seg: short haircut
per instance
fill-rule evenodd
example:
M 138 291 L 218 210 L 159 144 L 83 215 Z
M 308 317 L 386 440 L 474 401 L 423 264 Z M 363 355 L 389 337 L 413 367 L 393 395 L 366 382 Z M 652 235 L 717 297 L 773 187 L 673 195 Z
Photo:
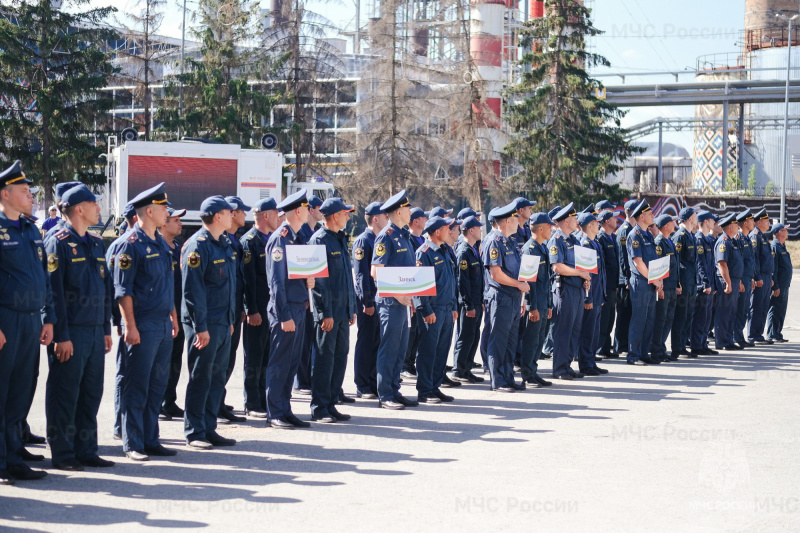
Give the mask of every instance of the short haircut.
M 74 211 L 77 206 L 68 206 L 64 207 L 63 204 L 61 210 L 62 215 L 63 215 L 68 218 L 71 218 L 74 212 Z
M 531 231 L 535 233 L 536 232 L 543 226 L 548 226 L 551 224 L 545 223 L 537 223 L 539 224 L 535 224 L 531 225 Z
M 204 224 L 209 225 L 213 223 L 216 214 L 213 214 L 209 215 L 201 216 L 201 220 Z
M 151 206 L 149 205 L 145 205 L 147 206 L 140 207 L 135 209 L 136 213 L 136 214 L 140 220 L 143 218 L 146 213 L 147 209 Z

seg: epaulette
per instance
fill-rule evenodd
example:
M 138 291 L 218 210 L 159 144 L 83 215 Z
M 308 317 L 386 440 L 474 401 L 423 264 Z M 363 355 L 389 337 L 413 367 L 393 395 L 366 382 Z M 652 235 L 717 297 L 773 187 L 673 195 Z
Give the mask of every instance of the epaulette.
M 131 233 L 127 238 L 126 240 L 131 243 L 136 242 L 138 241 L 138 237 L 136 233 L 137 232 L 131 232 Z
M 425 243 L 420 247 L 421 251 L 425 252 L 429 250 L 430 248 L 431 247 L 427 244 L 429 243 Z
M 60 229 L 55 235 L 56 238 L 61 241 L 69 237 L 69 231 L 66 229 Z
M 499 233 L 494 235 L 494 240 L 497 241 L 501 241 L 502 239 L 502 234 Z
M 288 229 L 289 228 L 285 227 L 281 230 L 280 235 L 282 237 L 286 237 L 288 234 Z
M 394 231 L 393 228 L 389 227 L 387 227 L 385 231 L 386 235 L 392 235 Z
M 102 239 L 102 238 L 99 234 L 89 231 L 87 231 L 87 234 L 93 237 L 98 239 Z

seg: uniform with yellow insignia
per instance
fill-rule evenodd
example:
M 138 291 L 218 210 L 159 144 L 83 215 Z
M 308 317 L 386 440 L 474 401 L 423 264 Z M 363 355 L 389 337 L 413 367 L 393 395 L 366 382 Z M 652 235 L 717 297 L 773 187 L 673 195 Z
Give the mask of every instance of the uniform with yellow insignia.
M 734 327 L 735 313 L 738 303 L 740 285 L 744 269 L 744 263 L 741 251 L 736 240 L 723 233 L 716 243 L 714 255 L 717 265 L 716 275 L 720 288 L 716 297 L 716 310 L 714 319 L 715 339 L 715 345 L 717 349 L 726 348 L 734 344 Z M 725 282 L 719 267 L 719 263 L 724 261 L 726 263 L 731 284 L 731 290 L 730 294 L 725 294 Z

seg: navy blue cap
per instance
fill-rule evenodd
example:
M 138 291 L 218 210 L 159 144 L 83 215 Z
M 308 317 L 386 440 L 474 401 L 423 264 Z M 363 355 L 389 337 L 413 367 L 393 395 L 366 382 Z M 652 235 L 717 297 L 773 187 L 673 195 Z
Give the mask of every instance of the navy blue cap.
M 680 210 L 678 218 L 679 222 L 684 222 L 689 220 L 693 214 L 697 212 L 696 208 L 690 207 L 685 207 Z
M 354 205 L 345 204 L 341 198 L 336 197 L 332 197 L 327 199 L 321 204 L 320 209 L 321 213 L 325 216 L 330 216 L 342 211 L 351 212 L 355 210 Z
M 63 196 L 65 192 L 72 188 L 83 184 L 79 181 L 71 181 L 69 182 L 64 182 L 56 184 L 55 189 L 55 198 L 56 202 L 60 201 Z
M 578 214 L 578 222 L 580 226 L 585 226 L 592 222 L 597 221 L 597 219 L 593 213 L 584 211 Z
M 365 214 L 371 216 L 379 215 L 384 213 L 381 208 L 382 203 L 378 202 L 371 202 L 365 209 Z
M 429 218 L 425 225 L 424 232 L 430 235 L 440 228 L 444 227 L 448 227 L 452 224 L 454 220 L 450 218 L 445 218 L 438 216 L 434 216 Z
M 130 202 L 136 210 L 137 209 L 148 206 L 152 204 L 169 205 L 167 199 L 167 195 L 164 188 L 165 183 L 163 182 L 141 193 L 131 200 Z
M 78 186 L 70 189 L 63 194 L 61 201 L 63 207 L 71 207 L 79 204 L 83 202 L 94 202 L 103 196 L 97 196 L 90 191 L 87 186 L 82 183 Z
M 127 231 L 128 229 L 128 225 L 127 220 L 123 220 L 119 226 L 118 229 L 118 233 L 121 235 Z
M 562 206 L 558 205 L 557 205 L 548 212 L 548 216 L 552 219 L 562 208 Z
M 713 219 L 713 215 L 710 211 L 706 210 L 702 210 L 698 212 L 698 222 L 702 223 L 706 220 Z
M 229 196 L 224 198 L 230 205 L 234 206 L 234 209 L 240 209 L 248 213 L 253 207 L 245 205 L 240 197 L 236 196 Z
M 226 201 L 227 200 L 220 195 L 207 198 L 203 201 L 200 208 L 200 216 L 210 216 L 226 209 L 233 211 L 235 207 Z
M 577 214 L 574 208 L 574 204 L 571 202 L 566 206 L 564 207 L 553 216 L 550 217 L 556 222 L 559 222 L 564 220 L 570 216 L 575 216 Z
M 599 212 L 603 210 L 611 210 L 611 211 L 615 210 L 616 206 L 609 201 L 607 200 L 603 200 L 601 201 L 596 203 L 595 205 L 595 209 Z
M 646 212 L 650 211 L 651 209 L 647 201 L 643 199 L 633 211 L 630 215 L 635 218 Z
M 382 210 L 387 213 L 394 211 L 402 207 L 406 206 L 410 206 L 410 202 L 406 194 L 406 190 L 402 190 L 387 200 L 381 207 Z
M 478 218 L 482 215 L 480 211 L 474 211 L 471 207 L 467 207 L 459 211 L 457 218 L 463 220 L 471 216 Z
M 745 210 L 740 213 L 736 216 L 738 222 L 741 223 L 749 219 L 750 219 L 754 218 L 752 213 L 750 209 L 746 208 Z
M 734 223 L 738 224 L 737 219 L 736 213 L 730 213 L 723 218 L 719 221 L 719 225 L 723 228 L 724 228 Z
M 415 207 L 410 210 L 410 221 L 413 221 L 419 218 L 429 218 L 427 213 L 425 213 L 422 209 L 418 207 Z
M 634 209 L 639 205 L 639 200 L 633 199 L 631 199 L 626 202 L 625 202 L 624 206 L 625 210 L 629 212 Z
M 301 190 L 287 197 L 280 203 L 276 206 L 278 210 L 288 212 L 303 206 L 308 206 L 309 202 L 307 198 L 307 190 Z
M 472 228 L 477 227 L 481 227 L 482 223 L 478 220 L 476 216 L 470 215 L 463 220 L 461 224 L 461 228 L 462 232 L 465 232 Z
M 487 219 L 489 223 L 497 222 L 496 221 L 495 215 L 496 213 L 498 208 L 495 208 L 491 209 L 487 216 Z
M 427 214 L 430 219 L 436 216 L 441 217 L 445 217 L 449 215 L 453 212 L 453 209 L 446 209 L 440 206 L 438 206 L 431 209 L 431 211 Z
M 770 231 L 773 235 L 776 234 L 783 229 L 789 228 L 788 227 L 788 226 L 784 224 L 778 223 L 772 227 Z
M 321 207 L 323 203 L 316 195 L 312 194 L 311 195 L 307 195 L 308 203 L 308 207 L 311 208 L 319 208 Z
M 253 207 L 254 212 L 261 212 L 273 210 L 277 210 L 277 204 L 274 198 L 264 198 L 255 203 Z
M 496 208 L 494 216 L 495 220 L 499 220 L 511 217 L 518 217 L 519 215 L 517 211 L 517 205 L 516 200 L 502 207 Z
M 554 223 L 550 216 L 546 213 L 542 212 L 538 212 L 531 215 L 528 220 L 529 225 L 534 225 L 545 224 L 554 225 Z
M 518 210 L 527 207 L 531 207 L 535 206 L 538 202 L 531 200 L 529 200 L 523 197 L 517 197 L 513 202 Z
M 766 208 L 762 208 L 762 209 L 755 213 L 754 215 L 754 219 L 758 221 L 759 220 L 769 220 L 769 215 Z
M 667 225 L 670 222 L 674 222 L 677 218 L 667 214 L 663 214 L 659 216 L 654 220 L 655 225 L 660 229 Z
M 129 203 L 125 205 L 123 209 L 122 214 L 124 218 L 129 219 L 136 215 L 136 210 L 133 204 Z
M 582 210 L 581 213 L 590 213 L 594 215 L 598 214 L 597 213 L 595 206 L 595 204 L 591 203 L 588 206 Z
M 17 184 L 30 184 L 33 182 L 28 179 L 22 169 L 21 162 L 17 160 L 0 174 L 0 187 Z
M 186 215 L 187 211 L 188 210 L 184 209 L 178 210 L 171 207 L 167 207 L 168 216 L 171 217 L 182 217 Z
M 598 221 L 602 224 L 604 223 L 615 216 L 615 215 L 614 211 L 610 210 L 601 210 L 597 216 Z

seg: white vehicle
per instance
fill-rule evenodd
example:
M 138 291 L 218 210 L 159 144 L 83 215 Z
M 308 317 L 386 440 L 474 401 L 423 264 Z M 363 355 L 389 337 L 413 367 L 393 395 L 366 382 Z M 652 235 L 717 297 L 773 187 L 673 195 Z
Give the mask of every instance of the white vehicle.
M 106 171 L 107 187 L 103 208 L 104 221 L 113 216 L 118 221 L 127 202 L 143 191 L 163 182 L 171 205 L 176 209 L 188 209 L 183 221 L 185 225 L 200 225 L 199 208 L 204 199 L 212 195 L 239 196 L 247 206 L 265 198 L 273 198 L 279 203 L 283 198 L 283 170 L 285 159 L 282 153 L 272 150 L 243 149 L 238 145 L 232 145 L 198 142 L 149 142 L 129 140 L 118 146 L 117 137 L 109 137 Z M 333 194 L 333 185 L 323 182 L 293 183 L 289 181 L 286 187 L 288 194 L 304 188 L 324 199 Z

